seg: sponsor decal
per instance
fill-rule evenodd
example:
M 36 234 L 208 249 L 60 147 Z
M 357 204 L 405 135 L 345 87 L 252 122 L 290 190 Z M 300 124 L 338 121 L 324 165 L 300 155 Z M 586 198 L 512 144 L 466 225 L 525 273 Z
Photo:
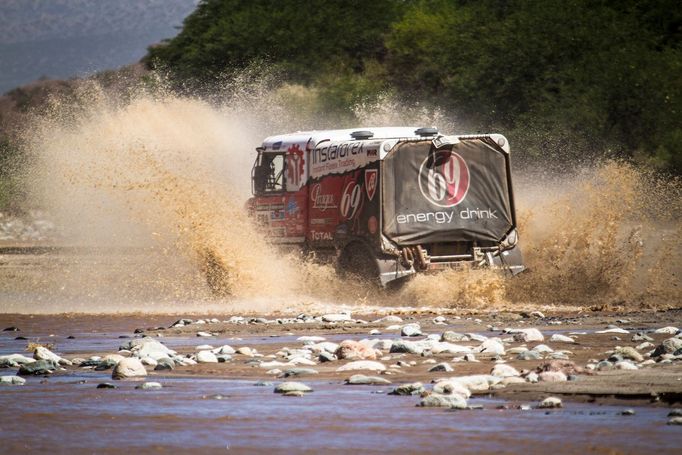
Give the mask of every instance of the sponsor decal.
M 447 151 L 438 151 L 428 155 L 421 164 L 418 177 L 420 190 L 423 196 L 431 203 L 437 206 L 446 208 L 456 206 L 464 200 L 469 189 L 470 177 L 468 166 L 462 157 L 458 153 Z
M 333 236 L 331 232 L 310 231 L 310 233 L 312 240 L 318 241 L 325 240 L 329 240 L 329 241 L 333 240 Z
M 371 201 L 375 194 L 377 186 L 378 176 L 378 169 L 365 169 L 365 187 L 368 199 Z
M 457 212 L 441 211 L 434 212 L 427 212 L 412 214 L 400 214 L 395 217 L 398 224 L 419 223 L 429 223 L 433 222 L 440 224 L 451 223 L 456 213 Z M 497 215 L 497 210 L 491 209 L 471 209 L 467 208 L 459 212 L 459 218 L 465 220 L 494 219 L 500 219 Z
M 344 189 L 342 195 L 340 207 L 340 212 L 343 218 L 348 219 L 354 218 L 362 202 L 362 186 L 358 185 L 356 181 L 350 180 Z
M 378 228 L 378 222 L 376 217 L 375 216 L 371 216 L 368 220 L 368 230 L 371 234 L 375 234 L 377 232 Z
M 290 199 L 287 205 L 287 214 L 291 215 L 295 214 L 299 211 L 299 207 L 295 199 Z
M 311 200 L 313 204 L 312 208 L 324 211 L 324 210 L 337 208 L 337 206 L 333 194 L 323 194 L 321 191 L 321 185 L 318 183 L 313 186 L 310 193 Z
M 324 142 L 318 147 L 311 151 L 310 177 L 314 179 L 333 173 L 344 173 L 364 166 L 371 162 L 378 160 L 378 150 L 375 143 L 369 144 L 357 141 L 352 142 L 332 144 L 328 142 Z
M 287 186 L 296 188 L 300 187 L 301 182 L 304 171 L 304 152 L 297 143 L 288 148 L 286 158 L 287 156 Z

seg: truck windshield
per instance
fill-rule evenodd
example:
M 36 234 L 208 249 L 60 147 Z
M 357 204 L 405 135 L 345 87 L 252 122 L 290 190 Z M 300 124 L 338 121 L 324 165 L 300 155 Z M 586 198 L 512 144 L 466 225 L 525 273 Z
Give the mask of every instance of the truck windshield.
M 284 154 L 280 153 L 260 153 L 255 164 L 253 174 L 254 192 L 257 194 L 276 192 L 280 192 L 284 190 Z

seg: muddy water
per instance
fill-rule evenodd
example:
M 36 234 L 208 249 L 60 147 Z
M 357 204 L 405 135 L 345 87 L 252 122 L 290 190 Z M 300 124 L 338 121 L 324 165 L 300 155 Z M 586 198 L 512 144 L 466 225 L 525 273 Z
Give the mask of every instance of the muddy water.
M 274 395 L 272 386 L 254 386 L 255 381 L 199 376 L 188 378 L 156 374 L 148 379 L 163 383 L 162 391 L 136 391 L 136 381 L 115 381 L 118 390 L 95 389 L 98 383 L 111 381 L 109 372 L 72 370 L 45 378 L 28 376 L 26 386 L 0 387 L 1 452 L 24 451 L 54 453 L 119 453 L 125 451 L 145 452 L 252 453 L 546 453 L 548 446 L 555 453 L 640 453 L 644 452 L 675 453 L 682 441 L 678 427 L 666 425 L 669 408 L 634 406 L 634 417 L 619 414 L 630 405 L 600 405 L 566 402 L 563 410 L 519 410 L 517 406 L 538 403 L 473 397 L 468 404 L 484 408 L 464 411 L 416 408 L 419 398 L 386 396 L 392 386 L 346 386 L 337 379 L 322 380 L 300 379 L 315 390 L 302 398 Z M 172 316 L 37 316 L 18 315 L 3 318 L 3 325 L 20 325 L 21 332 L 1 332 L 0 355 L 24 351 L 27 341 L 13 339 L 22 334 L 31 340 L 54 344 L 57 352 L 72 357 L 81 352 L 112 353 L 136 327 L 167 326 Z M 296 345 L 298 335 L 268 336 L 248 335 L 239 338 L 210 337 L 211 344 L 251 345 L 265 351 L 281 344 Z M 170 347 L 189 348 L 206 340 L 191 336 L 167 336 L 160 339 Z M 347 339 L 349 334 L 324 334 L 328 340 Z M 464 331 L 463 321 L 446 328 Z M 1 374 L 11 374 L 15 370 L 2 370 Z
M 547 412 L 539 410 L 495 409 L 501 405 L 515 406 L 518 404 L 480 398 L 471 399 L 469 404 L 483 406 L 483 410 L 457 411 L 415 408 L 418 398 L 386 396 L 387 389 L 367 386 L 345 386 L 334 383 L 306 381 L 315 391 L 301 398 L 283 397 L 272 393 L 272 386 L 257 387 L 250 381 L 179 379 L 159 379 L 165 388 L 159 391 L 134 390 L 135 383 L 121 381 L 117 390 L 97 390 L 94 385 L 109 379 L 106 375 L 88 374 L 50 378 L 43 383 L 32 377 L 24 387 L 3 388 L 1 408 L 3 451 L 27 450 L 54 453 L 119 453 L 125 451 L 161 451 L 290 453 L 449 453 L 509 453 L 545 453 L 549 445 L 554 453 L 634 453 L 643 452 L 674 453 L 681 441 L 678 428 L 665 425 L 667 409 L 635 407 L 636 416 L 620 416 L 624 407 L 569 404 L 562 410 Z

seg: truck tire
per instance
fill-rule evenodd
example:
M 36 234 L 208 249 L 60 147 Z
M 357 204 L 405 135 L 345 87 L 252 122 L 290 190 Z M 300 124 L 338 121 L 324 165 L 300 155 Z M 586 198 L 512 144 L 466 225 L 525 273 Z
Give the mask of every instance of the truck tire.
M 344 278 L 359 280 L 373 286 L 380 287 L 379 271 L 375 257 L 369 248 L 358 242 L 346 246 L 342 251 L 337 262 L 337 273 Z

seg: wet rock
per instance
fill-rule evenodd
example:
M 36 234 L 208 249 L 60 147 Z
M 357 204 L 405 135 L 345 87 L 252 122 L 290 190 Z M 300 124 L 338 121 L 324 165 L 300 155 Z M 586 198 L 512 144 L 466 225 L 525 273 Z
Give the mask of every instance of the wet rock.
M 504 364 L 496 364 L 491 371 L 491 375 L 504 378 L 509 377 L 516 377 L 520 376 L 520 372 L 510 365 Z
M 598 371 L 608 371 L 613 369 L 615 365 L 607 360 L 603 360 L 603 361 L 598 362 L 594 368 Z
M 544 337 L 542 333 L 538 329 L 534 328 L 530 328 L 526 329 L 507 329 L 506 332 L 513 335 L 514 341 L 521 342 L 540 342 L 544 341 Z
M 362 370 L 381 371 L 385 371 L 386 367 L 382 363 L 374 361 L 369 361 L 366 360 L 362 361 L 357 361 L 351 362 L 336 369 L 336 371 L 340 372 L 345 371 Z
M 160 358 L 172 356 L 175 352 L 156 340 L 147 337 L 139 339 L 132 340 L 128 343 L 121 346 L 121 349 L 129 350 L 134 357 L 140 358 L 149 357 L 158 361 Z
M 59 367 L 56 363 L 50 360 L 38 360 L 31 363 L 22 364 L 17 374 L 21 376 L 36 375 L 43 375 L 50 374 L 55 371 Z
M 405 336 L 410 337 L 419 336 L 423 335 L 420 327 L 419 324 L 407 324 L 402 327 L 401 332 L 401 336 Z
M 338 359 L 359 360 L 376 360 L 377 356 L 376 351 L 362 343 L 351 340 L 345 340 L 340 343 L 338 348 L 335 353 Z
M 467 346 L 462 346 L 447 342 L 431 342 L 430 345 L 430 351 L 434 354 L 466 354 L 471 353 L 471 349 Z
M 205 344 L 204 345 L 200 345 L 195 347 L 196 352 L 197 351 L 208 350 L 212 350 L 215 348 L 211 345 Z
M 657 346 L 652 355 L 652 357 L 658 357 L 664 354 L 671 354 L 682 348 L 682 339 L 673 337 L 665 340 L 659 345 Z
M 143 382 L 145 383 L 139 385 L 135 387 L 136 389 L 145 390 L 157 390 L 162 389 L 163 385 L 157 382 Z
M 504 386 L 515 384 L 526 383 L 527 381 L 523 378 L 519 377 L 515 377 L 511 376 L 513 377 L 507 377 L 503 378 L 500 384 Z
M 272 386 L 273 384 L 272 382 L 268 381 L 264 381 L 260 380 L 262 381 L 258 381 L 252 385 L 260 387 Z
M 302 383 L 298 382 L 284 382 L 279 384 L 274 388 L 274 392 L 277 393 L 303 392 L 312 392 L 313 390 L 308 386 Z
M 627 416 L 631 416 L 635 415 L 635 411 L 632 409 L 626 409 L 621 412 L 620 415 Z
M 371 331 L 370 329 L 369 335 L 380 335 L 383 333 L 380 330 L 376 329 L 372 329 Z
M 11 326 L 3 329 L 4 332 L 17 332 L 21 330 L 17 327 L 15 326 Z
M 223 354 L 216 354 L 216 357 L 219 363 L 224 363 L 229 362 L 232 358 L 232 356 L 231 355 Z
M 118 361 L 114 359 L 110 358 L 105 358 L 107 359 L 102 358 L 95 367 L 94 370 L 97 371 L 104 371 L 113 368 L 117 365 Z
M 447 324 L 447 319 L 443 316 L 438 316 L 433 319 L 433 323 L 438 325 L 442 325 Z
M 635 349 L 640 350 L 645 350 L 655 348 L 655 346 L 653 343 L 646 341 L 648 342 L 644 342 L 636 346 Z
M 379 377 L 373 376 L 368 376 L 360 374 L 356 374 L 345 380 L 346 384 L 351 385 L 379 385 L 392 384 L 389 380 Z
M 351 321 L 351 313 L 349 312 L 345 312 L 343 313 L 327 314 L 322 316 L 322 320 L 323 322 L 332 323 L 340 322 Z
M 682 417 L 673 417 L 668 420 L 667 425 L 682 425 Z
M 218 363 L 218 360 L 215 354 L 210 351 L 206 350 L 207 351 L 201 351 L 196 354 L 196 361 L 199 363 Z
M 0 376 L 0 385 L 23 385 L 27 382 L 26 381 L 25 379 L 18 376 L 12 375 L 3 375 L 5 376 Z
M 447 395 L 443 395 L 432 393 L 422 399 L 418 406 L 423 407 L 444 407 L 452 409 L 467 409 L 467 402 L 465 398 L 457 394 Z
M 616 347 L 615 352 L 621 355 L 623 358 L 633 360 L 637 362 L 642 362 L 644 359 L 642 355 L 634 348 L 627 346 L 625 347 Z
M 191 319 L 180 319 L 171 325 L 170 328 L 178 328 L 193 324 L 193 320 Z
M 289 391 L 291 392 L 287 392 L 283 393 L 283 396 L 288 397 L 303 397 L 305 394 L 305 392 L 301 391 Z
M 118 363 L 114 368 L 112 375 L 112 379 L 126 379 L 130 378 L 143 377 L 148 375 L 143 365 L 139 359 L 130 357 L 132 358 L 125 358 Z
M 294 368 L 286 370 L 280 375 L 283 377 L 301 376 L 308 375 L 315 375 L 320 373 L 317 370 L 309 368 Z
M 466 335 L 469 339 L 477 342 L 482 343 L 487 340 L 488 340 L 488 337 L 474 333 L 467 333 Z
M 446 362 L 442 362 L 442 363 L 437 364 L 432 367 L 427 371 L 431 372 L 450 372 L 454 371 L 454 370 L 450 364 Z
M 45 347 L 40 346 L 35 348 L 33 356 L 35 360 L 48 360 L 61 365 L 71 365 L 70 361 L 59 356 L 55 354 Z
M 172 370 L 175 368 L 175 362 L 171 359 L 167 357 L 163 358 L 161 358 L 157 360 L 157 364 L 154 368 L 155 371 Z
M 478 361 L 473 353 L 469 353 L 464 355 L 463 360 L 469 362 L 478 362 Z
M 197 332 L 196 336 L 199 337 L 213 337 L 214 335 L 208 332 L 202 331 L 198 332 Z
M 469 341 L 469 337 L 463 334 L 452 331 L 445 331 L 441 336 L 440 341 L 454 343 L 461 342 L 465 342 Z
M 490 387 L 500 382 L 501 378 L 495 376 L 482 374 L 474 375 L 461 376 L 448 379 L 447 381 L 457 383 L 472 392 L 482 391 L 486 391 L 490 389 Z
M 682 417 L 682 409 L 678 408 L 672 410 L 666 415 L 669 417 Z
M 665 327 L 654 330 L 654 333 L 659 334 L 667 334 L 674 335 L 678 333 L 680 329 L 676 327 L 670 326 L 666 326 L 668 327 Z
M 115 385 L 110 383 L 101 383 L 96 386 L 97 389 L 115 389 L 119 388 Z
M 562 351 L 557 351 L 548 355 L 550 359 L 559 360 L 568 360 L 569 358 L 568 354 L 566 352 Z
M 477 352 L 488 355 L 505 355 L 505 350 L 504 345 L 498 340 L 493 338 L 485 340 L 478 348 L 474 349 Z
M 550 342 L 574 343 L 575 343 L 575 339 L 571 338 L 571 337 L 559 334 L 555 334 L 550 338 Z
M 414 395 L 418 395 L 424 392 L 425 390 L 422 383 L 418 382 L 408 384 L 404 384 L 397 387 L 390 392 L 389 391 L 389 395 L 406 396 Z
M 537 408 L 544 409 L 561 408 L 562 406 L 562 402 L 560 398 L 556 397 L 549 397 L 541 401 Z

